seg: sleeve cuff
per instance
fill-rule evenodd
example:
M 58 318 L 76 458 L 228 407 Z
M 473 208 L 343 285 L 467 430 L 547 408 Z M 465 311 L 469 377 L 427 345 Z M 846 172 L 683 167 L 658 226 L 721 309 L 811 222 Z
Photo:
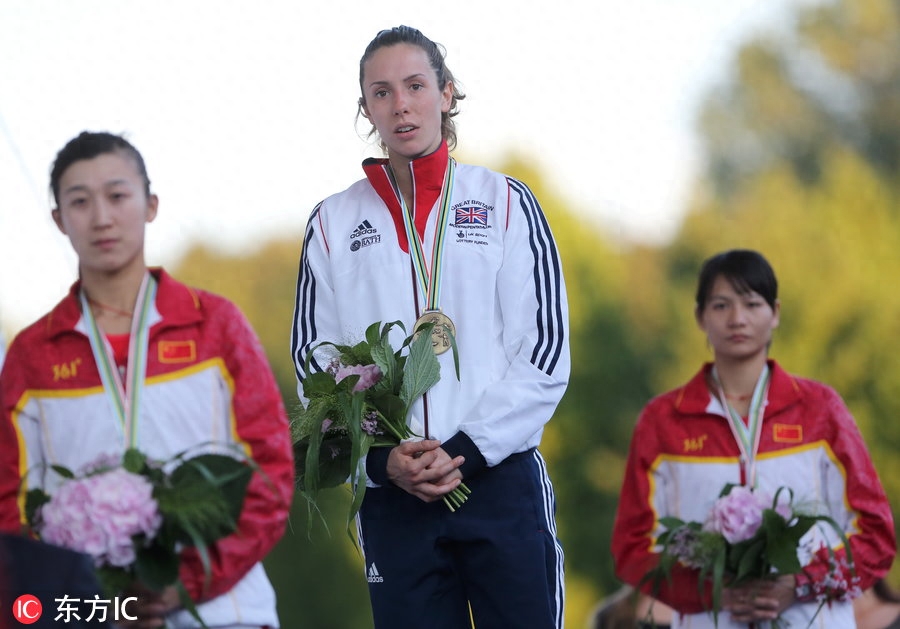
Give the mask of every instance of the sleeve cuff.
M 366 456 L 366 474 L 371 481 L 379 485 L 385 486 L 390 484 L 391 482 L 387 474 L 387 469 L 388 458 L 392 447 L 376 447 L 369 450 Z
M 467 434 L 463 432 L 457 432 L 455 435 L 442 444 L 444 451 L 453 458 L 459 455 L 465 456 L 465 461 L 459 469 L 463 476 L 463 479 L 469 479 L 474 476 L 487 467 L 487 462 L 475 444 Z

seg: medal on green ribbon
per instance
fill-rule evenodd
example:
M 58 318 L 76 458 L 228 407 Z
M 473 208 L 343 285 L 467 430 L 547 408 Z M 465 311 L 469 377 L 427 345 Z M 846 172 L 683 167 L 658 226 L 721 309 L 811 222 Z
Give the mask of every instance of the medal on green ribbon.
M 157 285 L 150 273 L 146 272 L 139 290 L 131 325 L 126 373 L 124 378 L 119 375 L 111 346 L 97 324 L 89 305 L 87 296 L 82 289 L 79 294 L 83 317 L 87 326 L 92 353 L 100 375 L 104 390 L 121 428 L 121 433 L 126 447 L 136 448 L 140 401 L 145 381 L 149 340 L 149 316 L 154 304 Z

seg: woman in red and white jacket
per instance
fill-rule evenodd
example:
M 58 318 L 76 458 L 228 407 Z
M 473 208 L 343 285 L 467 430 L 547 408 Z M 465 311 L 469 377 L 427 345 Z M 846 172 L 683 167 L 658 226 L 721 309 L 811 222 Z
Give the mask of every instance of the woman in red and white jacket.
M 653 594 L 679 612 L 672 627 L 714 627 L 709 586 L 701 596 L 698 570 L 679 565 L 673 569 L 671 580 L 660 580 L 658 592 L 643 577 L 659 563 L 658 536 L 666 529 L 659 523 L 664 516 L 703 522 L 726 483 L 747 485 L 773 496 L 782 485 L 791 488 L 796 504 L 813 505 L 835 520 L 849 539 L 857 582 L 847 570 L 842 540 L 828 527 L 813 527 L 801 542 L 800 573 L 724 589 L 718 628 L 767 627 L 777 617 L 794 627 L 855 628 L 852 605 L 847 599 L 820 606 L 824 582 L 836 565 L 845 583 L 865 589 L 889 570 L 895 553 L 893 521 L 889 505 L 858 428 L 840 396 L 826 385 L 787 374 L 768 354 L 774 328 L 778 327 L 780 312 L 775 274 L 766 260 L 756 251 L 730 250 L 707 259 L 701 271 L 696 299 L 696 321 L 706 334 L 715 356 L 686 384 L 654 399 L 646 405 L 635 427 L 613 533 L 612 548 L 617 574 L 625 581 Z
M 52 492 L 58 480 L 46 471 L 57 464 L 75 471 L 102 455 L 121 455 L 127 447 L 136 447 L 153 459 L 164 460 L 199 445 L 223 444 L 242 448 L 262 470 L 251 479 L 235 533 L 218 541 L 210 551 L 211 572 L 207 574 L 195 550 L 183 551 L 180 577 L 208 627 L 278 627 L 274 591 L 260 562 L 283 535 L 293 492 L 292 448 L 285 409 L 260 343 L 241 312 L 227 299 L 182 285 L 160 269 L 148 269 L 144 256 L 144 227 L 157 216 L 158 198 L 152 193 L 142 157 L 130 143 L 116 134 L 83 132 L 57 154 L 50 180 L 57 207 L 52 214 L 57 226 L 69 239 L 79 259 L 79 279 L 56 308 L 20 333 L 10 346 L 0 382 L 0 529 L 18 531 L 22 514 L 20 480 L 26 489 L 37 486 Z M 196 620 L 180 606 L 175 587 L 161 593 L 141 592 L 133 610 L 141 619 L 139 626 L 157 626 L 164 618 L 170 627 L 196 627 Z M 119 414 L 111 397 L 120 377 L 131 412 Z

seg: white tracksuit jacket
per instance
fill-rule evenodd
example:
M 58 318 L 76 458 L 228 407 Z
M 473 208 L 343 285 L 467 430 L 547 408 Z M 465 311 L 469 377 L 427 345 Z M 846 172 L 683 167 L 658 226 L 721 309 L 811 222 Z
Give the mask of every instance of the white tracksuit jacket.
M 444 248 L 440 308 L 455 322 L 460 364 L 460 380 L 455 377 L 451 350 L 439 356 L 442 379 L 413 407 L 412 416 L 423 423 L 427 413 L 427 436 L 442 440 L 449 455 L 465 454 L 464 476 L 539 444 L 545 426 L 566 389 L 570 368 L 567 303 L 561 263 L 548 223 L 535 197 L 522 182 L 484 168 L 457 164 Z M 387 160 L 367 160 L 363 165 L 367 178 L 324 200 L 313 211 L 308 222 L 299 273 L 292 342 L 301 400 L 303 369 L 308 351 L 322 341 L 356 343 L 364 338 L 364 331 L 372 322 L 401 320 L 409 333 L 426 305 L 413 273 L 399 201 L 389 181 Z M 445 143 L 437 151 L 410 163 L 414 181 L 414 219 L 429 265 L 448 151 Z M 395 328 L 391 343 L 398 348 L 404 332 Z

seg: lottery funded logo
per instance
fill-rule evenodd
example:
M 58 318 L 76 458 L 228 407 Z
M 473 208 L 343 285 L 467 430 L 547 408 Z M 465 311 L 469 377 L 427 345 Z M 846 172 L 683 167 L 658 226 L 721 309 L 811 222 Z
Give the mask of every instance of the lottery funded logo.
M 37 597 L 29 594 L 25 594 L 18 597 L 13 604 L 13 615 L 19 623 L 29 625 L 34 623 L 40 619 L 43 611 L 41 602 Z

